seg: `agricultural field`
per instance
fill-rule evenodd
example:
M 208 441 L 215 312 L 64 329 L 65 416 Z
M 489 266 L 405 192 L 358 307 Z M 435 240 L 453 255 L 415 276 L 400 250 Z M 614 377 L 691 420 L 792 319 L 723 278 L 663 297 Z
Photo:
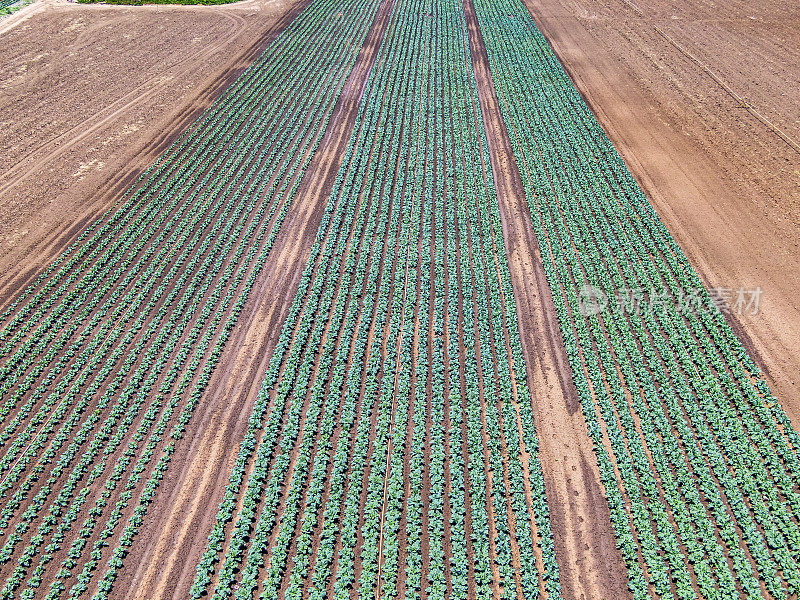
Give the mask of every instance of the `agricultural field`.
M 24 247 L 33 265 L 26 271 L 11 266 L 0 285 L 6 297 L 0 315 L 0 597 L 33 599 L 178 598 L 559 598 L 792 599 L 800 595 L 800 434 L 784 409 L 797 399 L 776 394 L 762 358 L 666 226 L 536 23 L 536 1 L 515 0 L 308 0 L 291 6 L 247 56 L 247 68 L 221 74 L 205 110 L 183 113 L 179 131 L 163 133 L 147 167 L 102 190 L 112 204 Z M 737 308 L 753 309 L 758 297 L 736 297 Z

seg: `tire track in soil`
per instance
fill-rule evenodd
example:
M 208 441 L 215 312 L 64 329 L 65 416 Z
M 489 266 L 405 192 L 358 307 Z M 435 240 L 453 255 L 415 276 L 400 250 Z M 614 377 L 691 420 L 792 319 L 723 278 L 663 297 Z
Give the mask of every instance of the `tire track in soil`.
M 506 311 L 507 302 L 505 288 L 501 283 L 500 292 L 502 309 L 500 315 L 502 323 L 502 331 L 504 343 L 503 348 L 512 376 L 511 381 L 512 403 L 514 408 L 515 422 L 518 430 L 520 445 L 520 452 L 519 459 L 523 473 L 523 484 L 528 514 L 527 525 L 518 525 L 530 527 L 533 540 L 541 539 L 534 512 L 535 503 L 530 478 L 530 454 L 525 446 L 522 419 L 519 406 L 519 396 L 515 371 L 519 371 L 519 365 L 515 365 L 511 345 L 510 334 L 507 324 L 507 319 L 512 318 Z M 497 241 L 493 233 L 488 243 L 491 244 L 495 277 L 501 282 L 503 277 L 500 261 L 506 259 L 498 253 Z M 544 567 L 541 545 L 534 549 L 538 574 L 537 578 L 540 588 L 544 585 L 543 579 Z M 485 181 L 489 176 L 489 167 L 484 160 L 484 154 L 481 153 L 482 170 Z M 483 121 L 475 114 L 476 127 L 482 127 Z M 504 458 L 504 462 L 508 460 L 507 449 Z M 513 512 L 509 506 L 509 515 L 513 517 Z M 502 415 L 502 406 L 498 406 L 498 409 Z M 519 561 L 519 555 L 515 558 Z M 477 210 L 481 211 L 478 205 Z
M 216 519 L 216 513 L 234 456 L 247 428 L 248 417 L 295 293 L 352 131 L 367 78 L 373 66 L 388 19 L 379 14 L 366 38 L 352 71 L 337 102 L 320 147 L 303 179 L 295 202 L 288 213 L 276 240 L 273 252 L 259 277 L 201 403 L 185 436 L 194 442 L 182 445 L 175 453 L 172 486 L 162 485 L 149 514 L 157 515 L 138 539 L 147 540 L 146 546 L 132 549 L 129 565 L 137 565 L 121 572 L 117 589 L 128 589 L 127 597 L 150 598 L 185 597 L 193 580 L 194 568 L 204 550 L 207 537 Z M 145 569 L 161 574 L 156 589 L 142 587 L 149 579 L 141 577 Z M 305 3 L 292 14 L 298 15 Z M 168 472 L 165 483 L 172 478 Z
M 478 83 L 479 95 L 497 194 L 528 377 L 530 384 L 540 443 L 539 457 L 542 465 L 564 598 L 631 598 L 627 586 L 627 571 L 616 544 L 594 454 L 571 375 L 555 315 L 555 309 L 541 261 L 521 180 L 490 73 L 489 62 L 472 1 L 464 0 L 464 11 L 468 27 L 473 67 Z
M 516 530 L 518 526 L 511 502 L 511 492 L 508 442 L 504 430 L 503 400 L 497 400 L 494 404 L 500 427 L 499 439 L 502 458 L 503 481 L 505 488 L 505 501 L 511 547 L 512 562 L 517 594 L 521 600 L 522 588 L 522 575 L 520 551 Z M 496 317 L 490 304 L 487 308 L 489 315 L 489 339 L 491 340 L 492 368 L 495 386 L 499 385 L 498 362 L 503 351 L 511 373 L 515 372 L 508 342 L 508 329 L 506 325 L 506 315 L 503 309 Z M 488 298 L 491 294 L 488 279 L 494 266 L 494 275 L 501 283 L 502 277 L 497 264 L 498 258 L 494 235 L 489 239 L 484 238 L 483 229 L 478 229 L 481 249 L 491 246 L 493 262 L 488 264 L 482 257 L 483 268 L 486 274 L 484 281 L 484 289 Z M 490 174 L 489 165 L 486 164 L 483 152 L 480 152 L 481 172 L 485 182 L 489 181 Z M 504 343 L 502 349 L 497 347 L 495 330 L 496 326 L 501 326 Z M 482 123 L 478 116 L 479 108 L 473 99 L 473 114 L 476 128 L 480 128 Z M 513 401 L 516 401 L 516 392 L 515 379 L 512 378 Z M 481 219 L 482 208 L 477 202 L 474 209 Z M 536 555 L 540 558 L 540 548 L 536 548 Z M 530 497 L 526 498 L 529 507 L 531 507 Z M 521 436 L 520 441 L 523 445 L 520 450 L 525 451 Z M 501 323 L 495 323 L 498 316 Z M 501 306 L 505 308 L 505 303 L 501 301 Z M 537 563 L 541 569 L 541 559 Z M 479 149 L 483 149 L 482 141 Z
M 127 109 L 159 91 L 168 82 L 179 77 L 191 67 L 167 76 L 156 75 L 110 105 L 90 116 L 67 131 L 47 141 L 33 149 L 0 177 L 5 181 L 0 187 L 0 195 L 33 173 L 40 170 L 47 162 L 64 153 L 92 132 L 113 120 Z M 198 94 L 195 100 L 209 103 L 231 83 L 292 21 L 313 0 L 301 0 L 276 21 L 257 41 L 235 58 L 229 67 L 212 83 Z M 191 64 L 204 60 L 240 36 L 247 27 L 247 20 L 235 12 L 208 7 L 204 12 L 218 13 L 232 23 L 229 33 L 212 45 L 205 47 L 201 52 L 189 55 L 175 65 Z M 146 147 L 157 152 L 160 147 L 164 147 L 203 111 L 204 105 L 188 107 L 181 112 L 168 131 L 155 140 L 151 140 Z M 129 8 L 121 5 L 103 6 L 107 9 Z
M 48 162 L 67 151 L 82 140 L 107 123 L 111 122 L 128 109 L 160 90 L 167 83 L 187 70 L 183 69 L 175 76 L 154 76 L 109 106 L 81 122 L 68 131 L 42 144 L 23 157 L 10 169 L 3 174 L 3 178 L 8 180 L 0 186 L 0 194 L 7 192 L 31 174 L 41 170 Z M 190 55 L 177 63 L 180 65 L 204 59 L 217 51 L 226 44 L 229 39 L 234 39 L 240 35 L 247 25 L 242 17 L 223 14 L 225 18 L 233 23 L 225 39 L 207 47 L 197 55 Z

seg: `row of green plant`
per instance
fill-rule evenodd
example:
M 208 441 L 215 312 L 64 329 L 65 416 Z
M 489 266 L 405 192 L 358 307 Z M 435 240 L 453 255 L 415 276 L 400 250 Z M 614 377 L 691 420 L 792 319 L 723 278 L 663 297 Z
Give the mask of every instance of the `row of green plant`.
M 500 103 L 523 182 L 574 379 L 598 461 L 619 545 L 629 570 L 629 586 L 636 597 L 688 598 L 793 597 L 799 592 L 798 437 L 755 365 L 720 313 L 683 253 L 665 228 L 568 77 L 521 1 L 474 0 Z M 652 289 L 674 298 L 696 296 L 702 299 L 698 311 L 685 311 L 668 303 L 655 311 L 630 312 L 613 306 L 598 314 L 581 310 L 581 291 L 594 288 L 610 295 L 624 289 Z
M 331 114 L 377 6 L 376 2 L 320 0 L 307 9 L 275 43 L 137 183 L 120 205 L 91 227 L 3 314 L 2 340 L 3 446 L 0 526 L 5 538 L 0 561 L 15 564 L 2 590 L 2 597 L 33 596 L 41 585 L 49 584 L 48 598 L 80 598 L 97 586 L 96 598 L 107 596 L 167 465 L 221 355 L 227 337 L 269 253 Z M 55 554 L 69 544 L 69 551 L 53 579 L 43 579 Z M 98 569 L 105 559 L 109 564 L 98 584 Z M 359 17 L 346 25 L 343 12 Z M 87 518 L 79 523 L 77 517 L 90 506 Z

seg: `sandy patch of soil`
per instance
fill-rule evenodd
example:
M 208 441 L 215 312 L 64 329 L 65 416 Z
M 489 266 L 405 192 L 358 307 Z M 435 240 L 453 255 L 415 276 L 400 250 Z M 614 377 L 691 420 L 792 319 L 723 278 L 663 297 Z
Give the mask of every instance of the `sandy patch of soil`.
M 225 6 L 136 6 L 80 5 L 59 0 L 43 0 L 30 5 L 0 24 L 0 144 L 0 296 L 5 300 L 43 266 L 91 220 L 107 209 L 127 186 L 206 107 L 272 38 L 266 33 L 295 2 L 291 0 L 252 0 Z

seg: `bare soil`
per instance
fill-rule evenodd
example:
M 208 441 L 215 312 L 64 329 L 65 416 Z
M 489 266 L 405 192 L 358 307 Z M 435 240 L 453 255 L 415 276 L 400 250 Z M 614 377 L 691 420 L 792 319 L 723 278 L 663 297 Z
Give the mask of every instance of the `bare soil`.
M 148 166 L 254 58 L 305 2 L 290 0 L 252 0 L 224 6 L 139 6 L 80 5 L 60 0 L 39 0 L 0 23 L 0 52 L 4 58 L 0 67 L 0 298 L 7 300 L 89 223 L 111 205 L 144 168 Z
M 709 287 L 752 290 L 760 286 L 762 294 L 757 314 L 730 314 L 729 322 L 767 374 L 769 384 L 796 427 L 800 427 L 800 307 L 797 283 L 800 279 L 800 145 L 800 105 L 795 101 L 800 78 L 800 7 L 773 0 L 755 4 L 736 1 L 687 3 L 669 0 L 527 0 L 528 8 L 662 219 Z

